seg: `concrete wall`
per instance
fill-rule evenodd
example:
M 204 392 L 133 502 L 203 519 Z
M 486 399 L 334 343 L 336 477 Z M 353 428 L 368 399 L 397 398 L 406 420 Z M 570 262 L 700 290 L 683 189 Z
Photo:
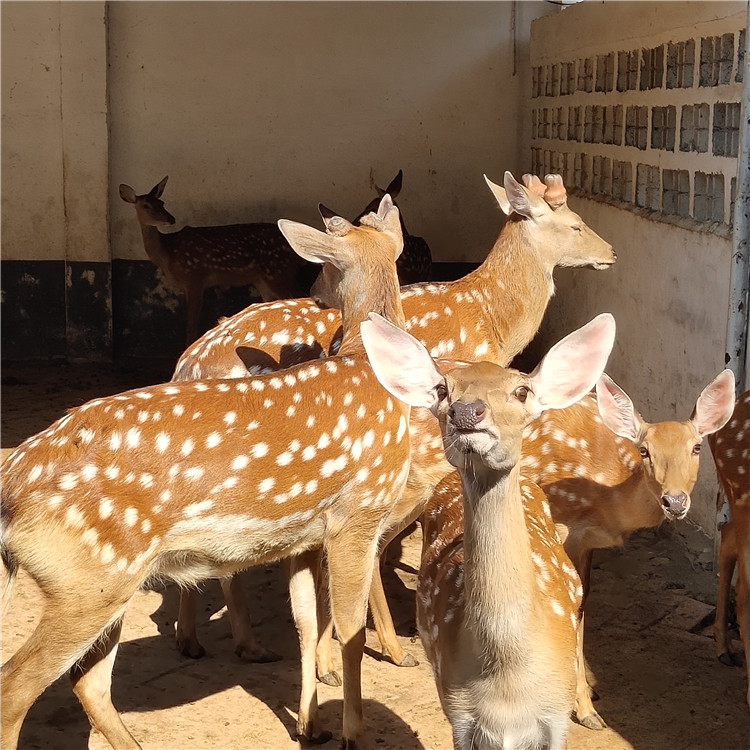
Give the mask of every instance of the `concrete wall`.
M 177 13 L 172 3 L 114 3 L 109 7 L 111 154 L 112 182 L 125 181 L 142 193 L 168 173 L 171 180 L 163 198 L 180 223 L 203 224 L 274 220 L 282 216 L 318 224 L 316 205 L 320 200 L 353 218 L 373 197 L 372 181 L 384 186 L 401 167 L 405 175 L 401 203 L 409 231 L 426 237 L 437 261 L 481 261 L 499 228 L 499 217 L 482 178 L 484 171 L 499 178 L 503 169 L 520 170 L 522 162 L 514 113 L 525 94 L 521 75 L 513 75 L 512 3 L 316 3 L 187 3 Z M 115 258 L 143 257 L 133 211 L 112 192 L 113 252 Z
M 618 264 L 604 273 L 570 270 L 557 273 L 557 291 L 533 348 L 531 359 L 571 329 L 603 311 L 613 312 L 618 323 L 617 342 L 607 371 L 628 392 L 646 420 L 687 419 L 701 390 L 724 368 L 731 251 L 730 206 L 725 209 L 725 223 L 702 225 L 689 218 L 681 221 L 629 205 L 589 195 L 590 190 L 578 190 L 569 202 L 597 232 L 611 241 L 618 253 Z M 553 19 L 541 19 L 532 24 L 532 66 L 601 54 L 614 50 L 645 48 L 689 38 L 737 32 L 745 26 L 746 3 L 652 3 L 586 2 L 568 9 Z M 679 136 L 674 151 L 641 151 L 623 146 L 573 144 L 537 139 L 535 147 L 609 154 L 620 160 L 631 158 L 671 169 L 697 169 L 726 174 L 726 196 L 729 205 L 729 178 L 736 173 L 737 159 L 679 152 Z M 716 481 L 707 448 L 690 516 L 711 534 L 715 523 Z M 657 103 L 677 103 L 696 97 L 738 101 L 741 90 L 733 72 L 731 85 L 724 86 L 722 92 L 698 88 L 697 78 L 693 90 L 643 92 Z M 628 103 L 629 92 L 581 95 L 598 98 L 595 103 Z M 562 106 L 580 94 L 556 98 L 552 106 Z M 700 52 L 699 44 L 696 50 L 696 77 Z
M 5 356 L 111 356 L 110 343 L 89 338 L 71 348 L 67 289 L 58 280 L 71 272 L 73 281 L 97 275 L 97 294 L 111 297 L 116 354 L 180 353 L 184 310 L 182 298 L 164 285 L 143 250 L 133 208 L 120 200 L 116 186 L 123 181 L 143 193 L 168 173 L 164 202 L 177 219 L 177 226 L 294 219 L 319 224 L 316 206 L 319 200 L 352 217 L 374 196 L 373 183 L 384 185 L 402 168 L 405 181 L 400 201 L 410 232 L 426 237 L 438 262 L 481 262 L 500 228 L 501 216 L 481 176 L 528 170 L 527 90 L 530 73 L 526 63 L 531 19 L 560 9 L 548 3 L 417 2 L 138 2 L 2 3 L 3 110 L 2 190 L 4 283 L 7 310 L 25 309 L 19 321 L 5 314 L 3 342 Z M 39 320 L 38 328 L 58 328 L 53 344 L 34 346 L 33 337 L 17 335 L 24 320 Z M 208 300 L 204 326 L 251 301 L 229 295 L 222 300 L 236 307 L 219 309 L 222 298 Z M 42 321 L 44 298 L 62 306 L 53 320 Z M 98 267 L 66 268 L 83 261 L 108 265 L 106 279 Z M 28 290 L 55 287 L 36 297 Z

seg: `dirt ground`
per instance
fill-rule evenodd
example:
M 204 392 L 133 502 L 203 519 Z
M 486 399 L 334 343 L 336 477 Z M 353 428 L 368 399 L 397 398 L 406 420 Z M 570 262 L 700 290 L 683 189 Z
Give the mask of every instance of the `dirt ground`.
M 724 666 L 715 659 L 710 626 L 690 632 L 710 612 L 715 599 L 711 541 L 686 523 L 634 535 L 624 549 L 596 554 L 587 621 L 587 656 L 601 697 L 596 706 L 611 728 L 595 733 L 571 722 L 568 750 L 747 750 L 750 746 L 750 718 L 745 701 L 745 671 Z M 173 586 L 139 592 L 125 616 L 123 636 L 114 671 L 113 699 L 129 728 L 147 750 L 281 750 L 300 746 L 292 739 L 299 688 L 298 649 L 281 566 L 248 570 L 244 579 L 259 639 L 284 658 L 269 664 L 242 664 L 234 654 L 220 591 L 216 582 L 207 582 L 201 601 L 199 635 L 208 655 L 199 661 L 180 656 L 175 649 L 174 631 L 178 594 Z M 439 707 L 434 682 L 415 631 L 414 610 L 415 567 L 419 557 L 420 538 L 418 529 L 384 569 L 384 581 L 401 641 L 420 661 L 418 668 L 400 668 L 379 661 L 375 631 L 367 630 L 368 653 L 363 663 L 363 694 L 367 731 L 363 747 L 387 750 L 443 750 L 452 747 L 449 726 Z M 8 449 L 49 424 L 68 408 L 94 397 L 170 378 L 171 362 L 135 368 L 65 364 L 5 365 L 2 370 L 2 449 Z M 65 678 L 50 686 L 30 711 L 21 734 L 21 749 L 74 750 L 108 748 L 105 738 L 92 731 Z M 2 625 L 2 661 L 7 660 L 33 630 L 41 609 L 34 583 L 21 575 Z M 326 747 L 336 747 L 340 737 L 341 689 L 319 685 L 322 718 L 335 737 Z

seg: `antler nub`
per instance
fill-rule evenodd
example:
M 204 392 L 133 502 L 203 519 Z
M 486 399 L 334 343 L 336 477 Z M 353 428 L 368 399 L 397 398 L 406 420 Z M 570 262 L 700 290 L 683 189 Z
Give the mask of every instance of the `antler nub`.
M 558 208 L 567 202 L 567 195 L 566 190 L 563 184 L 562 177 L 558 174 L 547 174 L 545 178 L 546 189 L 544 193 L 544 197 L 547 203 L 554 209 Z
M 537 175 L 527 173 L 522 176 L 522 181 L 525 187 L 532 192 L 540 197 L 545 197 L 546 186 L 542 182 Z

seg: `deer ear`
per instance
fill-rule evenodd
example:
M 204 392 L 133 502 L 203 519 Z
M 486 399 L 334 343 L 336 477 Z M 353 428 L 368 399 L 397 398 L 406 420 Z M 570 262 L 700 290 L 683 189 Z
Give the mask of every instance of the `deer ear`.
M 340 262 L 335 251 L 334 238 L 321 231 L 300 223 L 280 218 L 277 223 L 279 229 L 294 251 L 304 259 L 314 263 L 322 264 L 328 261 L 334 264 L 338 269 Z
M 510 215 L 513 211 L 504 188 L 494 183 L 484 174 L 484 179 L 492 192 L 501 209 L 506 215 Z
M 165 176 L 158 184 L 153 187 L 149 194 L 157 198 L 160 198 L 163 192 L 165 187 L 168 180 L 168 176 Z
M 553 346 L 530 376 L 532 389 L 542 410 L 552 408 L 564 408 L 576 402 L 591 390 L 603 371 L 614 343 L 615 331 L 615 321 L 611 314 L 603 313 Z
M 644 425 L 643 420 L 635 409 L 632 401 L 623 389 L 618 386 L 609 376 L 603 373 L 596 385 L 598 411 L 602 420 L 607 427 L 617 435 L 635 442 L 639 439 Z
M 734 392 L 735 388 L 735 381 L 733 372 L 729 369 L 725 369 L 702 391 L 696 403 L 691 419 L 701 437 L 715 432 L 721 429 L 730 419 L 734 410 L 735 402 Z
M 506 171 L 504 175 L 504 184 L 506 195 L 512 209 L 519 214 L 529 219 L 535 219 L 552 211 L 543 198 L 528 190 L 521 184 L 517 182 L 509 171 Z
M 133 188 L 126 184 L 119 184 L 119 193 L 121 198 L 126 202 L 133 204 L 136 202 L 136 194 Z
M 402 186 L 403 173 L 401 168 L 398 173 L 389 184 L 383 193 L 383 194 L 387 193 L 391 195 L 392 199 L 395 201 L 401 190 Z M 380 192 L 379 188 L 378 190 L 379 194 Z
M 432 408 L 437 404 L 435 387 L 445 380 L 424 346 L 409 334 L 375 313 L 370 313 L 367 321 L 362 322 L 360 326 L 362 341 L 375 376 L 384 388 L 392 395 L 410 406 Z

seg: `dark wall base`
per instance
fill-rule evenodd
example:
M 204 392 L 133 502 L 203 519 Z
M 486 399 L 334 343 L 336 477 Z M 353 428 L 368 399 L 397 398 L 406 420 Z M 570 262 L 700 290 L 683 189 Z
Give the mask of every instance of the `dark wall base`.
M 1 320 L 2 356 L 4 360 L 25 360 L 59 358 L 74 360 L 104 361 L 142 359 L 177 359 L 184 350 L 186 338 L 186 307 L 184 295 L 165 285 L 151 261 L 116 260 L 111 263 L 66 263 L 62 261 L 4 261 L 0 264 L 2 292 Z M 201 320 L 201 331 L 210 330 L 222 316 L 229 316 L 260 300 L 252 287 L 210 288 L 205 292 Z M 434 263 L 433 281 L 444 281 L 460 278 L 476 268 L 476 263 Z
M 111 360 L 110 267 L 108 263 L 96 263 L 53 261 L 1 261 L 2 302 L 0 312 L 3 359 L 38 359 L 61 358 L 92 360 Z

